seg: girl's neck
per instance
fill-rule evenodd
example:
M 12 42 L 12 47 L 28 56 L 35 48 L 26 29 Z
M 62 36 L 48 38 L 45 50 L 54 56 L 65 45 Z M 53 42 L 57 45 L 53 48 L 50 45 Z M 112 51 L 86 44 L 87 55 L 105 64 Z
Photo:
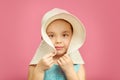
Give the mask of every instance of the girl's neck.
M 57 63 L 57 62 L 59 59 L 60 58 L 64 55 L 55 55 L 53 58 L 53 59 L 55 63 L 56 65 Z

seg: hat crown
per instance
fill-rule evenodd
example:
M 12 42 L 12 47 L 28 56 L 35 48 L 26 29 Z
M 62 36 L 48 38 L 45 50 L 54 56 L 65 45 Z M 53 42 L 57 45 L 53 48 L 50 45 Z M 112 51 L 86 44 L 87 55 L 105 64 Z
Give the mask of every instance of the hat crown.
M 52 17 L 58 14 L 65 13 L 63 14 L 67 13 L 65 14 L 70 14 L 70 13 L 62 9 L 56 8 L 53 9 L 49 11 L 43 16 L 42 20 L 42 24 L 46 23 L 47 20 Z

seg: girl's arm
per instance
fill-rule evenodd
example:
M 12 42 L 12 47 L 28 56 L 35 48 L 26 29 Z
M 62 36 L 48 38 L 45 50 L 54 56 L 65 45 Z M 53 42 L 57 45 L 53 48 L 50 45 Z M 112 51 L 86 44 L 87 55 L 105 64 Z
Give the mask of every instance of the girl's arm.
M 37 63 L 39 64 L 29 66 L 28 76 L 28 80 L 43 80 L 44 78 L 44 71 L 52 67 L 53 63 L 54 65 L 53 57 L 55 54 L 56 53 L 51 53 L 46 55 Z
M 34 70 L 35 66 L 29 66 L 28 71 L 28 80 L 32 80 L 32 74 Z
M 28 75 L 28 80 L 43 80 L 44 76 L 44 72 L 40 71 L 42 72 L 39 71 L 35 65 L 31 65 L 33 66 L 29 66 Z
M 78 74 L 79 79 L 82 80 L 86 80 L 85 69 L 83 64 L 80 64 L 80 68 L 77 74 Z
M 85 72 L 83 64 L 80 65 L 80 68 L 77 73 L 75 72 L 73 64 L 71 58 L 70 59 L 69 55 L 66 54 L 57 61 L 60 67 L 61 67 L 65 74 L 67 78 L 67 80 L 85 80 Z
M 85 80 L 85 72 L 84 65 L 82 63 L 80 66 L 80 70 L 79 68 L 78 73 L 77 73 L 72 69 L 68 71 L 71 71 L 66 73 L 67 80 Z
M 74 70 L 75 69 L 72 69 L 67 72 L 65 72 L 67 79 L 68 80 L 81 80 L 78 75 Z

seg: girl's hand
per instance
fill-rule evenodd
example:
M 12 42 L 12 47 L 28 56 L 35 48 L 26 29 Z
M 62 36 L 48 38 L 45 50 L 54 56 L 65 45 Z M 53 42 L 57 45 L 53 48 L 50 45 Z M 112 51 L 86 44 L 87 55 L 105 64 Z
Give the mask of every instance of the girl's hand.
M 51 68 L 54 63 L 53 58 L 54 55 L 55 57 L 56 53 L 54 52 L 49 54 L 48 54 L 42 58 L 39 62 L 36 67 L 38 70 L 38 71 L 42 71 L 43 72 L 48 69 Z
M 73 63 L 71 59 L 68 54 L 66 54 L 60 58 L 57 62 L 58 64 L 62 69 L 65 73 L 68 72 L 73 71 L 74 70 Z

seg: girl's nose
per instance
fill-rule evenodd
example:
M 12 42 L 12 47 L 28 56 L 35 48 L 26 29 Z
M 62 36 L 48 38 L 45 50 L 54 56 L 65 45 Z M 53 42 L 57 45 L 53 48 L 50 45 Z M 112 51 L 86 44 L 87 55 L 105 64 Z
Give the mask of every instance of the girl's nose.
M 61 43 L 62 41 L 61 37 L 59 36 L 57 37 L 56 38 L 56 43 Z

